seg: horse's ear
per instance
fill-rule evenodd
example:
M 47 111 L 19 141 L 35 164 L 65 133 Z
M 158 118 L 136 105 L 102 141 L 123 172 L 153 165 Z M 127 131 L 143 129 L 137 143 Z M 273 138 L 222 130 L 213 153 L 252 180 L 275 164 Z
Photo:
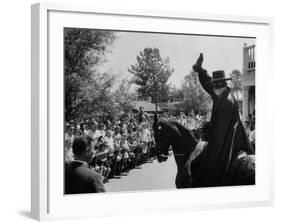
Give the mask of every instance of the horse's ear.
M 158 116 L 156 112 L 154 115 L 154 123 L 157 124 L 158 120 Z
M 158 117 L 156 112 L 154 115 L 153 129 L 155 133 L 156 131 L 157 133 L 158 127 L 157 128 L 158 125 Z

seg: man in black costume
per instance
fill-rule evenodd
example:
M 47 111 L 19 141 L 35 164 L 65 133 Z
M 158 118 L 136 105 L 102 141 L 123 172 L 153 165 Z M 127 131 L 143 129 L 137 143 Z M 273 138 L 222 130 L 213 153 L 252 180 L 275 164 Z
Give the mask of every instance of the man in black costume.
M 196 63 L 193 67 L 193 70 L 198 73 L 200 82 L 205 91 L 210 95 L 213 101 L 212 115 L 207 129 L 208 142 L 204 147 L 203 151 L 200 156 L 199 163 L 199 167 L 193 175 L 195 180 L 193 186 L 218 186 L 227 185 L 225 181 L 231 163 L 238 155 L 241 150 L 248 153 L 252 153 L 247 136 L 239 115 L 239 107 L 237 102 L 231 92 L 231 90 L 227 85 L 227 80 L 232 78 L 225 78 L 225 74 L 222 70 L 213 72 L 211 78 L 208 74 L 206 70 L 202 68 L 203 58 L 203 54 L 200 55 Z

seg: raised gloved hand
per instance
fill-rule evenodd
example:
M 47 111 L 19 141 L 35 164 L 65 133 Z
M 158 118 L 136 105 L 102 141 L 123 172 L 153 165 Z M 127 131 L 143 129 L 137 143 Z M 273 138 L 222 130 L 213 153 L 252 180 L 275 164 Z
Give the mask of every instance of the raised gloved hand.
M 200 53 L 200 55 L 197 60 L 196 62 L 197 63 L 193 65 L 193 70 L 194 72 L 198 72 L 202 69 L 203 57 L 203 53 Z

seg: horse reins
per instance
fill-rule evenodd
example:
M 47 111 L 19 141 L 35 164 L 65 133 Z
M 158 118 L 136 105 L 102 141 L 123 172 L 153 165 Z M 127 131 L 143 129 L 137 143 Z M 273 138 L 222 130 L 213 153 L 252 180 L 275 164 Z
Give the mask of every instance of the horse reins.
M 174 156 L 182 157 L 186 156 L 187 152 L 183 153 L 174 153 L 173 152 Z M 193 148 L 193 151 L 195 149 L 196 145 L 191 147 Z
M 186 155 L 186 153 L 180 153 L 182 154 L 174 153 L 173 152 L 174 156 L 182 157 Z

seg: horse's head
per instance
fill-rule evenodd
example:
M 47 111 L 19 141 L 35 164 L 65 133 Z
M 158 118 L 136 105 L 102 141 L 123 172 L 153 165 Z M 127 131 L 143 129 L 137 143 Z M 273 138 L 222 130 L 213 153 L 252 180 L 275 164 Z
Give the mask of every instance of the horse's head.
M 186 129 L 178 123 L 173 121 L 166 121 L 162 120 L 158 121 L 158 119 L 156 115 L 154 118 L 153 131 L 154 129 L 154 136 L 156 144 L 157 157 L 159 162 L 162 162 L 167 160 L 168 159 L 169 151 L 171 145 L 175 154 L 189 154 L 193 149 L 195 147 L 196 141 L 192 134 Z
M 154 123 L 154 125 L 153 130 L 154 128 L 154 136 L 156 144 L 157 157 L 159 162 L 167 161 L 169 153 L 169 149 L 175 139 L 179 136 L 179 132 L 175 126 L 170 122 L 168 121 L 161 120 Z
M 167 122 L 161 121 L 160 120 L 154 128 L 154 139 L 155 137 L 157 156 L 158 162 L 166 161 L 168 157 L 169 152 L 169 148 L 171 143 L 170 137 L 171 138 L 170 134 L 171 130 L 168 126 Z

